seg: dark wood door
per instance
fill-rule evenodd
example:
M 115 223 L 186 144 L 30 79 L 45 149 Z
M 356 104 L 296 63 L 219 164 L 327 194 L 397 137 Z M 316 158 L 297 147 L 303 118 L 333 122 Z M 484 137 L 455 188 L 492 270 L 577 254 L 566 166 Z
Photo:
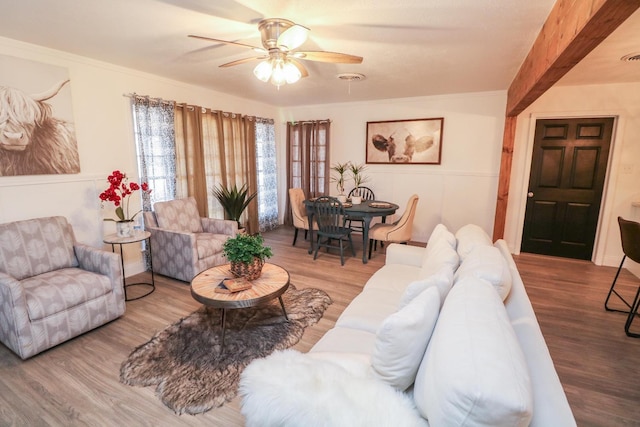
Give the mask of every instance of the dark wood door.
M 586 118 L 584 119 L 561 119 L 537 120 L 536 126 L 528 196 L 523 232 L 522 251 L 564 257 L 590 260 L 592 255 L 606 172 L 614 118 Z

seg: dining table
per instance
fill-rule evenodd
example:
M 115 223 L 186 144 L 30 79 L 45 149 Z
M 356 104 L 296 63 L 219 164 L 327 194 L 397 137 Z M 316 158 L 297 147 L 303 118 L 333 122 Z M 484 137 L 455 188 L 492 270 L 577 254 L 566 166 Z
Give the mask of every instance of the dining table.
M 399 207 L 398 205 L 390 202 L 379 200 L 364 200 L 358 204 L 354 204 L 348 199 L 343 205 L 345 215 L 355 217 L 359 217 L 363 219 L 363 252 L 362 261 L 365 265 L 368 261 L 366 249 L 368 245 L 369 235 L 369 230 L 372 219 L 376 217 L 381 217 L 382 223 L 386 222 L 386 217 L 395 213 Z M 313 209 L 315 198 L 304 200 L 305 209 L 308 217 L 309 224 L 313 224 L 314 209 Z M 313 253 L 315 248 L 313 227 L 309 227 L 310 239 L 310 243 L 309 254 Z

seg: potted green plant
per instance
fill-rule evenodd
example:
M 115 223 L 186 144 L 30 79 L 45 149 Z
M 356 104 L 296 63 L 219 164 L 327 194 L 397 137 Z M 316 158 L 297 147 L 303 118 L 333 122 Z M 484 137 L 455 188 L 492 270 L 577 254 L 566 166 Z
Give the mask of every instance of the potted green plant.
M 225 212 L 227 219 L 234 220 L 238 223 L 238 228 L 241 229 L 240 217 L 251 201 L 257 196 L 257 192 L 250 194 L 248 187 L 245 183 L 239 190 L 235 184 L 228 188 L 221 185 L 211 191 L 212 193 L 221 204 Z
M 336 188 L 338 191 L 338 199 L 342 202 L 346 202 L 346 196 L 344 191 L 346 179 L 345 175 L 349 169 L 350 162 L 342 163 L 338 162 L 331 167 L 331 170 L 337 173 L 337 175 L 332 175 L 331 181 L 336 183 Z
M 271 247 L 264 246 L 264 238 L 259 234 L 252 235 L 245 233 L 235 235 L 237 237 L 229 238 L 223 245 L 223 252 L 230 264 L 232 274 L 236 277 L 242 277 L 248 280 L 255 280 L 260 276 L 265 260 L 273 255 Z

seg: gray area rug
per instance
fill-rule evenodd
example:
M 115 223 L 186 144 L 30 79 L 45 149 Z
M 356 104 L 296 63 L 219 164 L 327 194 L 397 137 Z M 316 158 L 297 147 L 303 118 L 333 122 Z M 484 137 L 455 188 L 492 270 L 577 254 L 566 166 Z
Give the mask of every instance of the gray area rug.
M 122 364 L 120 371 L 120 381 L 125 384 L 139 386 L 156 386 L 156 393 L 165 405 L 177 413 L 198 414 L 222 405 L 236 396 L 241 372 L 253 359 L 266 356 L 274 351 L 288 348 L 296 344 L 303 335 L 305 328 L 316 323 L 332 301 L 326 293 L 318 289 L 297 289 L 292 284 L 282 297 L 290 320 L 285 319 L 277 298 L 264 306 L 242 309 L 227 310 L 226 319 L 226 333 L 223 353 L 220 352 L 221 327 L 220 310 L 203 307 L 159 332 L 146 343 L 136 348 Z

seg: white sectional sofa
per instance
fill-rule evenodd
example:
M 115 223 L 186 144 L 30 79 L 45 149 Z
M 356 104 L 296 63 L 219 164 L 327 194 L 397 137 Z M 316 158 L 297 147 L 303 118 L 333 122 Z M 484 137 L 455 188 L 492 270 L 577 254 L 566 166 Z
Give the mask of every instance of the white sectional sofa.
M 370 278 L 359 295 L 349 304 L 335 324 L 307 354 L 286 350 L 255 361 L 245 369 L 240 382 L 242 409 L 248 426 L 411 426 L 513 426 L 560 427 L 577 425 L 574 418 L 517 268 L 505 242 L 501 240 L 494 243 L 480 227 L 470 224 L 453 233 L 440 223 L 434 230 L 425 248 L 394 244 L 387 247 L 386 264 Z

